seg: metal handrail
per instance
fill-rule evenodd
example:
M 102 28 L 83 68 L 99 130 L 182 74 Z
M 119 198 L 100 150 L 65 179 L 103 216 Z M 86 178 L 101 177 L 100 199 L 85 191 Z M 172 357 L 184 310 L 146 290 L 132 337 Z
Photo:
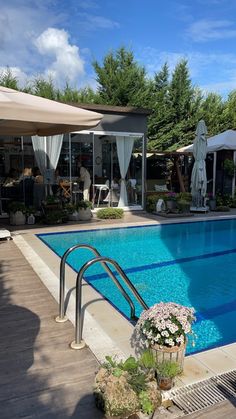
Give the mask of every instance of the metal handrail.
M 81 312 L 82 306 L 81 308 L 82 300 L 82 282 L 83 276 L 86 270 L 91 266 L 98 262 L 102 263 L 102 265 L 107 265 L 103 262 L 106 262 L 114 266 L 127 285 L 130 289 L 133 294 L 145 310 L 149 308 L 144 301 L 136 289 L 117 262 L 110 258 L 106 257 L 101 257 L 101 256 L 90 260 L 83 265 L 78 273 L 76 283 L 76 302 L 75 325 L 75 340 L 70 344 L 71 348 L 76 349 L 81 349 L 85 346 L 85 342 L 82 339 L 82 319 Z
M 70 253 L 77 249 L 82 248 L 90 250 L 94 253 L 96 257 L 101 257 L 100 253 L 93 247 L 89 245 L 83 244 L 78 244 L 69 248 L 63 255 L 61 259 L 60 266 L 60 280 L 59 303 L 59 315 L 55 318 L 56 322 L 64 322 L 68 320 L 65 314 L 65 268 L 66 260 Z M 102 265 L 108 274 L 115 284 L 119 289 L 124 297 L 127 301 L 130 306 L 130 315 L 131 319 L 136 319 L 135 312 L 135 307 L 133 302 L 123 287 L 117 279 L 109 267 L 105 263 L 101 262 Z

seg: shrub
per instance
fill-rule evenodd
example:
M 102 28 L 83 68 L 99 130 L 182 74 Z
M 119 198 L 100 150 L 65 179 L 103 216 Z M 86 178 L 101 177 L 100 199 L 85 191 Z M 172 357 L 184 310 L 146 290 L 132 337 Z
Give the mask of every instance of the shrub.
M 76 206 L 74 204 L 70 203 L 66 203 L 64 206 L 65 211 L 66 209 L 67 214 L 73 214 L 76 209 Z
M 14 213 L 18 212 L 16 211 L 20 211 L 24 214 L 25 214 L 27 210 L 25 204 L 22 202 L 13 201 L 9 203 L 8 208 L 9 212 Z
M 167 199 L 167 195 L 165 194 L 154 194 L 152 195 L 148 195 L 146 199 L 146 211 L 151 213 L 155 211 L 156 211 L 156 206 L 157 202 L 159 199 L 163 199 L 165 201 Z
M 147 195 L 146 204 L 146 211 L 151 213 L 155 211 L 156 209 L 156 204 L 159 198 L 157 195 L 149 195 L 148 197 Z
M 222 205 L 220 206 L 218 206 L 216 207 L 216 211 L 221 212 L 226 212 L 230 211 L 230 208 L 226 206 Z
M 177 194 L 177 200 L 184 201 L 186 201 L 190 203 L 192 200 L 192 196 L 190 192 L 181 192 Z
M 119 208 L 105 208 L 97 211 L 97 218 L 102 219 L 120 219 L 123 217 L 124 213 L 123 209 Z
M 77 206 L 78 210 L 81 209 L 86 209 L 90 208 L 91 210 L 92 206 L 92 203 L 90 201 L 86 200 L 82 200 L 78 202 Z
M 217 207 L 219 207 L 223 206 L 232 207 L 233 205 L 233 198 L 228 194 L 222 194 L 218 192 L 216 195 L 216 203 Z
M 184 200 L 185 199 L 181 199 L 177 201 L 177 205 L 181 213 L 182 212 L 189 212 L 190 210 L 190 201 Z
M 164 361 L 158 364 L 157 367 L 157 374 L 162 377 L 169 378 L 173 378 L 181 372 L 180 366 L 177 361 L 165 360 Z

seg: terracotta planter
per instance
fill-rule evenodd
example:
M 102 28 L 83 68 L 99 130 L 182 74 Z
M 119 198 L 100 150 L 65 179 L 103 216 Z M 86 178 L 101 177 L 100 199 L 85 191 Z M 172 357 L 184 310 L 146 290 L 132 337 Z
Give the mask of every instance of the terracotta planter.
M 170 348 L 165 346 L 155 345 L 151 346 L 151 350 L 152 350 L 158 362 L 162 362 L 167 360 L 170 361 L 174 361 L 178 363 L 181 371 L 183 371 L 184 360 L 186 347 L 186 343 L 183 344 L 179 346 L 175 346 Z
M 157 381 L 160 389 L 165 391 L 169 390 L 173 387 L 174 383 L 174 379 L 170 377 L 167 377 L 157 376 Z

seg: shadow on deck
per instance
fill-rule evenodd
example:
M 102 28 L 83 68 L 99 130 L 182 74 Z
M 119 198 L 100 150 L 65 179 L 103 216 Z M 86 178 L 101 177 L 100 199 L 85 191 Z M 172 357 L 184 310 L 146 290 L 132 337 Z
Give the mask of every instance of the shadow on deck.
M 1 419 L 10 419 L 24 417 L 31 418 L 58 419 L 77 418 L 81 419 L 90 418 L 103 418 L 101 414 L 96 408 L 93 401 L 92 388 L 94 377 L 98 364 L 91 351 L 87 348 L 82 351 L 73 351 L 68 348 L 68 341 L 73 340 L 73 327 L 70 323 L 58 324 L 54 323 L 54 315 L 58 312 L 57 304 L 29 265 L 13 242 L 0 242 L 0 253 L 1 257 L 0 270 L 0 337 L 0 391 Z

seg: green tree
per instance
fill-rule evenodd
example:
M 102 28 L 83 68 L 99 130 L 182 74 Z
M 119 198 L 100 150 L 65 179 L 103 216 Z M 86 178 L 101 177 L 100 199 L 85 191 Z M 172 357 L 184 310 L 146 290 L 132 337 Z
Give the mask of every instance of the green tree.
M 236 90 L 233 90 L 233 91 L 229 93 L 227 101 L 224 103 L 224 107 L 223 114 L 221 119 L 223 119 L 221 127 L 222 128 L 221 131 L 228 129 L 236 129 L 236 115 L 235 111 L 236 107 Z
M 17 77 L 13 75 L 13 74 L 10 68 L 8 66 L 7 68 L 3 70 L 0 74 L 0 85 L 3 86 L 17 90 L 19 90 Z
M 225 122 L 226 119 L 225 106 L 221 96 L 215 93 L 209 93 L 203 100 L 200 107 L 199 114 L 199 119 L 204 119 L 206 124 L 209 136 L 214 135 L 224 130 Z
M 167 63 L 165 63 L 159 72 L 155 74 L 154 79 L 152 85 L 152 95 L 150 95 L 150 106 L 152 110 L 152 113 L 149 118 L 148 129 L 148 136 L 149 140 L 148 149 L 162 149 L 162 140 L 169 131 L 171 122 L 171 110 L 169 92 L 169 71 Z
M 97 76 L 96 79 L 98 83 L 98 91 L 100 103 L 122 106 L 132 105 L 133 106 L 144 106 L 143 103 L 147 101 L 147 91 L 149 84 L 146 78 L 145 70 L 134 60 L 134 56 L 132 52 L 127 50 L 123 47 L 122 47 L 115 52 L 111 52 L 106 55 L 101 66 L 97 61 L 92 62 Z
M 53 79 L 50 77 L 46 79 L 40 76 L 36 77 L 30 85 L 28 91 L 33 94 L 39 96 L 49 99 L 53 100 L 57 100 L 60 96 L 59 91 L 55 86 Z
M 149 150 L 174 150 L 193 141 L 195 128 L 198 116 L 198 112 L 201 102 L 201 94 L 199 90 L 193 87 L 190 79 L 188 67 L 186 60 L 181 60 L 176 66 L 173 72 L 171 80 L 169 82 L 168 69 L 167 63 L 163 66 L 160 72 L 156 74 L 154 84 L 156 88 L 154 111 L 149 126 L 149 132 L 151 140 L 148 145 Z

